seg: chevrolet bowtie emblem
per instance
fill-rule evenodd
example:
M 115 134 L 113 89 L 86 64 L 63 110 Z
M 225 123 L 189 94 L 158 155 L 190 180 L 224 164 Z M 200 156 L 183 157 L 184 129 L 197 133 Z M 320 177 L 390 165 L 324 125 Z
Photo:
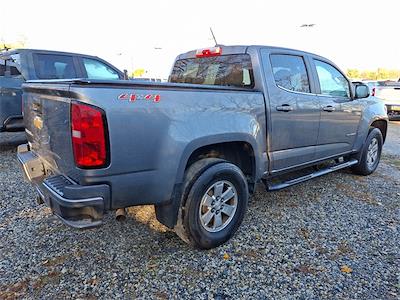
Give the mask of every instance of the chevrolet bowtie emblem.
M 40 117 L 36 116 L 33 121 L 33 125 L 38 129 L 41 130 L 43 127 L 43 121 Z

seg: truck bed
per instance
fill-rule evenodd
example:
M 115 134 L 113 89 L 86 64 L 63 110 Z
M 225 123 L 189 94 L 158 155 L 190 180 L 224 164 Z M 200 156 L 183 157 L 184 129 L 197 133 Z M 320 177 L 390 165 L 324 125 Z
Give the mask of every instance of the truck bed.
M 76 79 L 72 80 L 52 80 L 30 81 L 23 85 L 24 95 L 24 119 L 30 147 L 43 161 L 49 174 L 63 174 L 73 181 L 81 185 L 108 184 L 112 191 L 112 199 L 109 209 L 144 204 L 161 204 L 170 201 L 174 185 L 182 180 L 185 166 L 183 162 L 188 159 L 192 150 L 206 142 L 229 140 L 234 136 L 239 140 L 246 140 L 261 147 L 257 150 L 260 155 L 266 151 L 265 140 L 266 133 L 262 129 L 265 122 L 265 107 L 263 94 L 257 91 L 232 87 L 132 81 L 115 81 Z M 84 103 L 102 109 L 105 113 L 106 119 L 110 161 L 108 166 L 98 169 L 82 169 L 75 166 L 71 137 L 70 110 L 73 102 Z M 265 170 L 259 170 L 260 174 Z
M 211 90 L 232 91 L 261 92 L 254 89 L 244 88 L 233 86 L 208 85 L 202 84 L 177 83 L 165 82 L 156 82 L 144 80 L 137 79 L 125 80 L 99 80 L 80 78 L 75 79 L 60 79 L 38 80 L 31 80 L 26 82 L 23 86 L 27 87 L 31 84 L 45 84 L 43 85 L 52 84 L 69 84 L 95 87 L 95 86 L 124 87 L 137 87 L 146 88 L 169 89 L 180 89 Z

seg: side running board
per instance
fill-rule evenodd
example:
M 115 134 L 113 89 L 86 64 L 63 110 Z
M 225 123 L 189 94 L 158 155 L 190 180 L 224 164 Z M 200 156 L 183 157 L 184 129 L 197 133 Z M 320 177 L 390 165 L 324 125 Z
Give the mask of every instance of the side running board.
M 358 160 L 354 159 L 351 159 L 351 160 L 331 166 L 324 169 L 319 170 L 310 174 L 293 179 L 279 183 L 275 184 L 271 184 L 266 181 L 264 181 L 264 183 L 268 191 L 276 191 L 305 181 L 324 175 L 338 170 L 341 169 L 349 167 L 358 163 Z

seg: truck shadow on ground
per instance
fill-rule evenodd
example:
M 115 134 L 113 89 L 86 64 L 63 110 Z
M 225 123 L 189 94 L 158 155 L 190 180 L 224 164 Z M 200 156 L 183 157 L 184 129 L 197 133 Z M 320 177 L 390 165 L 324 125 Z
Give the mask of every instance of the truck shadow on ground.
M 263 184 L 258 184 L 255 192 L 249 200 L 247 215 L 242 225 L 246 227 L 251 220 L 265 217 L 273 219 L 283 212 L 290 212 L 294 209 L 306 209 L 317 202 L 323 201 L 324 196 L 327 190 L 335 191 L 335 194 L 341 194 L 346 197 L 350 198 L 355 198 L 361 201 L 374 205 L 376 201 L 373 195 L 357 189 L 356 186 L 362 185 L 366 178 L 354 175 L 349 170 L 345 169 L 341 171 L 331 174 L 275 192 L 268 192 Z M 156 216 L 154 207 L 150 205 L 127 208 L 126 220 L 120 222 L 116 221 L 113 213 L 109 213 L 106 223 L 116 223 L 125 228 L 129 227 L 142 228 L 138 230 L 144 234 L 141 238 L 146 238 L 156 235 L 158 240 L 164 240 L 163 236 L 180 243 L 180 239 L 175 235 L 173 230 L 158 222 Z M 109 226 L 119 226 L 113 224 Z
M 273 220 L 277 218 L 280 219 L 282 214 L 292 215 L 294 210 L 301 211 L 306 219 L 310 210 L 319 209 L 324 212 L 326 206 L 342 206 L 352 202 L 356 205 L 365 205 L 378 207 L 382 205 L 377 194 L 368 188 L 370 180 L 394 180 L 398 179 L 399 172 L 395 167 L 386 163 L 382 163 L 374 174 L 367 176 L 362 176 L 354 175 L 350 169 L 346 169 L 311 180 L 279 191 L 271 192 L 267 192 L 263 184 L 258 184 L 255 192 L 249 200 L 248 210 L 246 214 L 245 219 L 238 234 L 240 235 L 252 223 L 254 219 L 267 218 Z M 156 218 L 154 206 L 144 206 L 132 207 L 127 210 L 127 218 L 126 222 L 133 226 L 144 226 L 144 230 L 149 234 L 157 232 L 160 238 L 164 233 L 168 233 L 169 238 L 173 237 L 173 231 L 158 222 Z M 176 241 L 179 241 L 179 237 L 175 236 Z M 260 235 L 263 228 L 259 228 Z

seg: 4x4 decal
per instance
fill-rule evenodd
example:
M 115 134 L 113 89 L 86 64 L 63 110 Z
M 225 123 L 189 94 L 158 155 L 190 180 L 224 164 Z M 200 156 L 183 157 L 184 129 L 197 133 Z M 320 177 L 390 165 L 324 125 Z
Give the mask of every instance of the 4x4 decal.
M 160 101 L 161 100 L 161 96 L 158 94 L 131 94 L 123 93 L 124 94 L 120 94 L 118 97 L 119 100 L 127 100 L 130 102 L 134 102 L 138 100 L 144 100 L 156 102 L 156 103 Z

